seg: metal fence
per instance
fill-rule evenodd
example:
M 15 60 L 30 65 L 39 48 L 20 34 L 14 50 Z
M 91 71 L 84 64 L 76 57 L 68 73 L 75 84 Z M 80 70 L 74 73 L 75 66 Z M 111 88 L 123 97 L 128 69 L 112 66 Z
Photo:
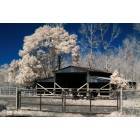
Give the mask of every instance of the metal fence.
M 17 107 L 17 103 L 16 105 L 17 101 L 17 91 L 21 91 L 21 93 L 23 96 L 27 96 L 27 97 L 31 96 L 35 96 L 36 95 L 36 91 L 35 89 L 31 89 L 21 88 L 22 87 L 18 88 L 15 86 L 0 86 L 0 105 L 5 105 L 8 110 L 14 109 L 14 111 Z
M 11 86 L 13 87 L 9 86 L 1 86 L 0 89 L 0 95 L 16 95 L 16 87 Z
M 140 90 L 122 90 L 114 91 L 116 94 L 114 98 L 110 99 L 101 99 L 100 97 L 94 98 L 91 97 L 86 99 L 76 99 L 62 91 L 62 94 L 58 95 L 47 95 L 43 96 L 42 94 L 36 94 L 36 90 L 34 89 L 19 88 L 15 87 L 6 86 L 4 87 L 0 87 L 0 103 L 2 103 L 6 104 L 7 108 L 12 109 L 19 109 L 38 110 L 42 111 L 59 112 L 80 113 L 107 114 L 116 111 L 121 111 L 123 115 L 128 116 L 140 116 Z
M 30 96 L 24 95 L 20 92 L 18 92 L 16 100 L 16 105 L 17 109 L 22 109 L 35 110 L 51 112 L 55 112 L 72 113 L 78 113 L 89 114 L 87 113 L 94 114 L 108 114 L 112 112 L 113 111 L 117 111 L 119 108 L 119 102 L 118 98 L 105 100 L 104 99 L 100 99 L 96 100 L 96 99 L 92 97 L 88 97 L 87 99 L 76 99 L 62 91 L 62 94 L 58 95 L 48 95 L 43 96 L 42 94 L 38 95 Z
M 0 86 L 0 95 L 2 95 L 9 96 L 7 95 L 12 96 L 16 96 L 16 89 L 19 88 L 17 89 L 21 91 L 23 95 L 30 96 L 35 95 L 36 94 L 36 90 L 34 89 L 29 89 L 20 87 L 12 86 Z
M 123 89 L 122 94 L 125 95 L 125 98 L 123 98 L 122 107 L 122 115 L 127 116 L 140 116 L 140 90 L 124 90 Z

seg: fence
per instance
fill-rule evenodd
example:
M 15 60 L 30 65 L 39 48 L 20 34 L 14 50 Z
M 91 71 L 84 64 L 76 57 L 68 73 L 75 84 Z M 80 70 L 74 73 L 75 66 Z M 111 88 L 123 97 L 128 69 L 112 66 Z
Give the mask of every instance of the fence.
M 122 115 L 127 116 L 140 116 L 140 90 L 124 90 L 123 89 L 122 94 L 126 96 L 125 97 L 123 100 L 122 105 Z
M 17 87 L 15 86 L 0 86 L 0 95 L 11 96 L 16 96 L 16 91 Z M 18 88 L 18 90 L 22 91 L 22 94 L 25 95 L 29 96 L 34 95 L 37 93 L 35 91 L 37 90 L 33 89 L 20 88 L 22 87 Z
M 119 97 L 118 95 L 116 99 L 111 99 L 105 100 L 101 99 L 95 100 L 95 98 L 91 97 L 90 97 L 87 99 L 75 99 L 64 91 L 60 91 L 63 93 L 60 95 L 55 95 L 43 96 L 41 93 L 40 95 L 28 96 L 24 94 L 24 95 L 20 92 L 17 91 L 16 106 L 17 110 L 20 109 L 36 110 L 52 112 L 56 112 L 75 113 L 84 113 L 103 114 L 107 114 L 113 111 L 115 111 L 119 110 Z
M 37 95 L 35 89 L 30 89 L 11 87 L 0 87 L 0 103 L 5 102 L 6 105 L 11 109 L 22 109 L 37 110 L 55 112 L 61 112 L 82 113 L 91 113 L 96 114 L 100 113 L 103 114 L 110 113 L 114 111 L 118 111 L 119 110 L 123 114 L 129 116 L 140 116 L 140 90 L 119 90 L 118 92 L 114 91 L 117 93 L 114 99 L 104 99 L 106 100 L 97 97 L 97 99 L 91 97 L 87 99 L 76 99 L 67 93 L 63 91 L 61 95 L 48 95 L 44 96 L 41 94 Z
M 0 106 L 1 104 L 6 106 L 8 110 L 9 108 L 10 110 L 13 109 L 15 110 L 16 108 L 16 102 L 17 98 L 16 100 L 17 94 L 17 87 L 13 86 L 0 86 Z M 35 89 L 28 89 L 22 88 L 18 88 L 18 90 L 20 90 L 22 95 L 31 96 L 37 95 L 36 94 Z
M 0 95 L 16 95 L 16 87 L 10 86 L 1 86 L 0 89 Z

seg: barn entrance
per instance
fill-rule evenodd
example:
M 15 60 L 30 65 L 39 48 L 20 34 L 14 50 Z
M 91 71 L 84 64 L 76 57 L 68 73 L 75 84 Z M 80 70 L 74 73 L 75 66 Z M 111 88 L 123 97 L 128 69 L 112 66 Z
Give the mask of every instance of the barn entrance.
M 87 82 L 87 73 L 57 73 L 56 76 L 56 83 L 60 85 L 61 87 L 66 88 L 79 88 L 80 87 Z

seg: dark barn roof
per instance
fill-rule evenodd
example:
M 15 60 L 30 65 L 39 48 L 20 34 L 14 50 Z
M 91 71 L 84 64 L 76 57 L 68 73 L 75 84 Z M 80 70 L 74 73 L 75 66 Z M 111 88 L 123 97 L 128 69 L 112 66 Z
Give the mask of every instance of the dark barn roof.
M 75 66 L 70 65 L 70 66 L 65 67 L 59 70 L 56 70 L 55 73 L 68 73 L 71 72 L 69 73 L 75 72 L 79 72 L 77 73 L 83 72 L 81 73 L 86 72 L 99 72 L 111 74 L 111 72 L 101 70 L 95 69 L 91 69 L 87 67 L 83 67 Z

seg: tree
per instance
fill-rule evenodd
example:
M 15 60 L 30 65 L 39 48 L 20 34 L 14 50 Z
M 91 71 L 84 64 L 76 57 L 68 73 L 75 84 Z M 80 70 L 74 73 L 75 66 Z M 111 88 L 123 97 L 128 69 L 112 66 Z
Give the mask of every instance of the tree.
M 118 89 L 119 88 L 127 88 L 127 81 L 122 77 L 124 76 L 120 76 L 118 71 L 116 69 L 111 76 L 111 80 L 110 83 L 116 85 Z
M 112 47 L 112 44 L 114 40 L 118 37 L 120 33 L 120 29 L 118 25 L 116 24 L 111 24 L 113 25 L 107 24 L 103 24 L 97 23 L 99 24 L 95 24 L 89 23 L 91 24 L 82 24 L 81 27 L 80 31 L 81 35 L 81 39 L 80 43 L 83 48 L 87 50 L 87 48 L 91 50 L 88 53 L 87 61 L 90 68 L 91 66 L 91 68 L 95 67 L 94 62 L 95 58 L 94 53 L 93 54 L 94 49 L 98 49 L 107 50 L 107 49 Z M 109 58 L 107 58 L 106 61 L 106 66 L 109 66 L 108 61 Z M 107 36 L 106 38 L 107 34 L 109 34 L 108 37 Z M 108 69 L 108 67 L 105 68 Z M 85 47 L 86 45 L 86 49 Z
M 23 49 L 19 51 L 19 54 L 21 58 L 21 60 L 19 60 L 15 63 L 18 63 L 18 68 L 14 67 L 11 71 L 16 69 L 16 74 L 15 79 L 16 83 L 21 84 L 27 84 L 31 83 L 34 79 L 48 77 L 52 75 L 54 70 L 58 69 L 58 63 L 57 65 L 58 58 L 59 56 L 63 57 L 66 54 L 71 54 L 72 58 L 72 63 L 73 65 L 77 65 L 79 60 L 79 47 L 76 42 L 77 40 L 77 36 L 73 34 L 71 35 L 67 32 L 65 31 L 63 27 L 58 27 L 60 26 L 55 27 L 51 27 L 47 25 L 43 25 L 45 26 L 37 28 L 35 31 L 32 35 L 28 36 L 27 35 L 24 39 Z

